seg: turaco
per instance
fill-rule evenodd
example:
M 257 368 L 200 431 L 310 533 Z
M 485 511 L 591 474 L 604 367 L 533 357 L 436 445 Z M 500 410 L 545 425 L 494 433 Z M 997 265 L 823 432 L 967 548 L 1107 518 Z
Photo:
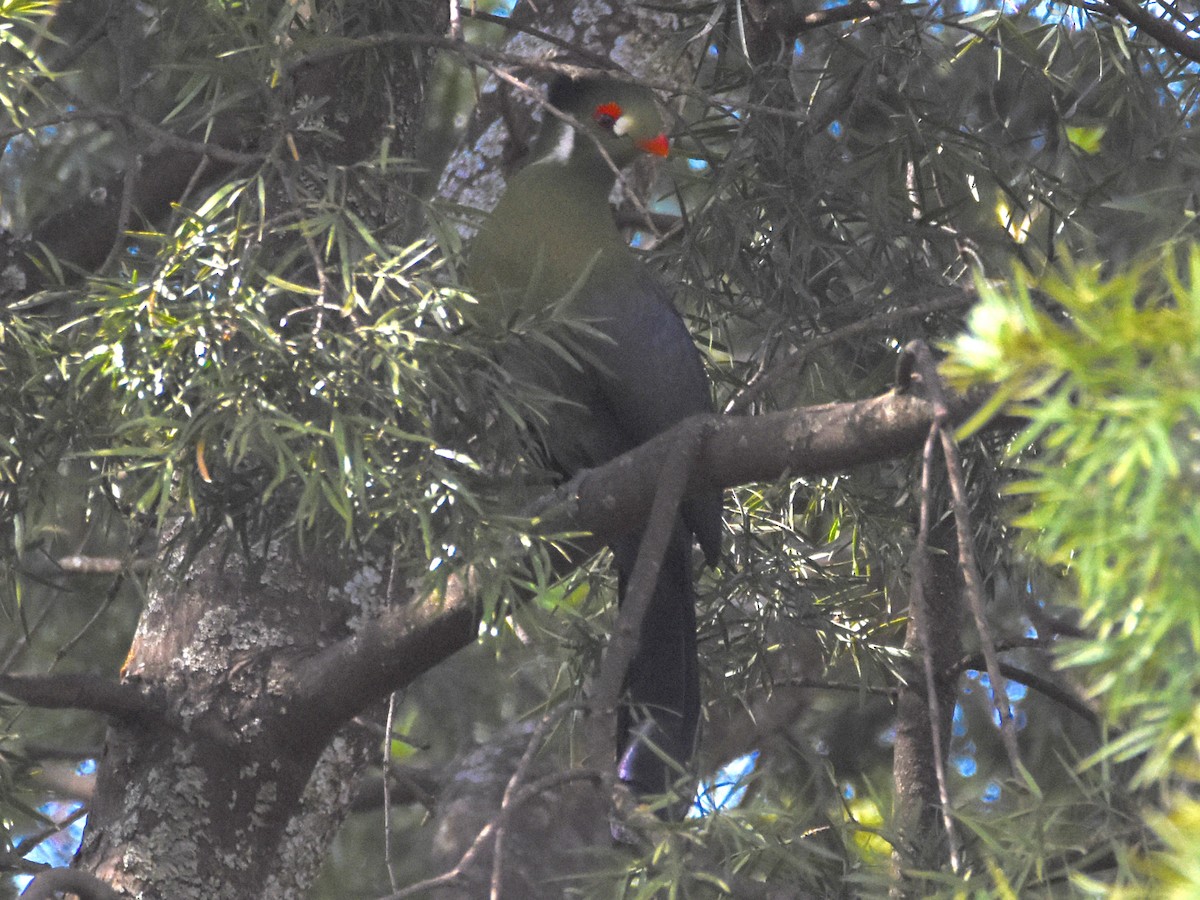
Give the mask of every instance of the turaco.
M 509 372 L 560 399 L 529 425 L 551 466 L 566 476 L 605 463 L 691 415 L 712 411 L 710 389 L 698 352 L 664 285 L 632 252 L 616 226 L 608 200 L 618 171 L 644 152 L 665 157 L 669 147 L 653 95 L 645 88 L 604 78 L 563 79 L 551 85 L 548 103 L 578 120 L 581 130 L 547 112 L 532 162 L 510 180 L 506 191 L 474 240 L 468 259 L 468 281 L 489 313 L 507 322 L 557 306 L 586 327 L 567 330 L 562 342 L 572 348 L 574 359 L 552 352 L 515 351 L 503 359 Z M 626 682 L 626 703 L 618 713 L 618 774 L 639 796 L 664 793 L 694 748 L 700 709 L 696 626 L 691 562 L 693 534 L 711 565 L 718 559 L 722 522 L 720 493 L 712 490 L 687 496 L 669 543 Z M 642 528 L 614 540 L 611 546 L 618 573 L 619 597 L 623 599 L 636 560 Z

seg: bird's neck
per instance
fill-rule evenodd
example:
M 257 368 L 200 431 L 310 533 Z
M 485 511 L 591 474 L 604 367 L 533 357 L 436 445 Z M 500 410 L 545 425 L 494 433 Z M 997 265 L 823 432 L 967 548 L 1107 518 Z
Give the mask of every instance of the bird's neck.
M 536 190 L 561 196 L 569 205 L 564 204 L 563 211 L 569 210 L 591 217 L 600 217 L 611 223 L 611 211 L 608 205 L 608 200 L 615 183 L 616 174 L 598 154 L 584 156 L 578 153 L 566 158 L 551 156 L 541 158 L 527 166 L 520 175 Z
M 533 152 L 534 165 L 558 166 L 561 173 L 572 181 L 589 182 L 607 198 L 611 192 L 617 173 L 633 160 L 632 144 L 626 146 L 608 142 L 606 151 L 597 136 L 587 131 L 578 131 L 564 122 L 555 121 L 544 130 Z

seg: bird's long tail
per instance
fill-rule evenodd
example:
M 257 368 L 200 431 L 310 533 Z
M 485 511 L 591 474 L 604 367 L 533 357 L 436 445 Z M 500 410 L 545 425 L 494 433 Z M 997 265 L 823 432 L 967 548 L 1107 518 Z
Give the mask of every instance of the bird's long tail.
M 626 675 L 626 703 L 619 709 L 617 738 L 619 764 L 618 775 L 639 796 L 665 793 L 693 752 L 700 708 L 695 603 L 691 570 L 691 536 L 680 520 L 667 547 L 652 598 L 642 624 L 639 647 Z M 623 603 L 637 557 L 641 532 L 623 538 L 612 546 L 619 577 L 619 599 Z

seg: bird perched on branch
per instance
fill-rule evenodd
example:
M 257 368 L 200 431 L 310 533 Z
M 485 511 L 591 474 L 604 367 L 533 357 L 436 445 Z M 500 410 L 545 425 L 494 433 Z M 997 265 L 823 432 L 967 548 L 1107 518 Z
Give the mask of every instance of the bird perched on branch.
M 550 87 L 549 104 L 575 121 L 564 120 L 548 109 L 532 162 L 516 175 L 475 238 L 468 261 L 468 281 L 492 316 L 506 322 L 553 311 L 579 324 L 556 332 L 570 352 L 516 350 L 503 360 L 508 372 L 557 398 L 530 426 L 551 466 L 566 476 L 608 462 L 693 414 L 713 411 L 710 391 L 701 358 L 664 285 L 632 252 L 614 222 L 608 199 L 619 171 L 643 152 L 666 157 L 669 146 L 652 92 L 642 87 L 603 78 L 559 79 Z M 641 630 L 638 650 L 626 675 L 626 704 L 618 711 L 618 773 L 638 795 L 663 793 L 674 779 L 673 765 L 688 761 L 695 741 L 700 709 L 696 628 L 691 558 L 694 535 L 710 565 L 718 559 L 722 523 L 720 492 L 708 491 L 685 496 Z M 639 528 L 611 541 L 623 601 L 637 557 L 643 529 Z

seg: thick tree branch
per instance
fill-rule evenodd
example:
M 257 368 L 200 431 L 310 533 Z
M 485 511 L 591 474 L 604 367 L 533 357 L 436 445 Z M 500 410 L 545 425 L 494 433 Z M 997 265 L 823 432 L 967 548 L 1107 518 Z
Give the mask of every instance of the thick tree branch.
M 690 474 L 689 490 L 721 488 L 785 476 L 818 475 L 906 455 L 918 449 L 933 420 L 932 406 L 915 395 L 891 393 L 867 400 L 821 406 L 751 417 L 695 416 L 606 465 L 582 473 L 554 492 L 542 506 L 541 524 L 550 531 L 585 530 L 611 539 L 643 524 L 650 513 L 665 454 L 671 453 L 685 430 L 699 428 L 705 435 Z M 481 612 L 477 582 L 486 574 L 472 570 L 449 578 L 444 591 L 392 608 L 351 636 L 298 663 L 292 668 L 291 705 L 300 737 L 311 739 L 412 682 L 415 678 L 475 639 Z M 959 399 L 950 411 L 954 419 L 965 419 L 975 404 Z
M 298 727 L 296 735 L 310 741 L 336 729 L 338 725 L 411 681 L 475 639 L 481 612 L 474 570 L 462 575 L 450 575 L 442 592 L 413 599 L 410 603 L 392 608 L 361 627 L 356 634 L 336 643 L 293 667 L 292 707 Z
M 162 714 L 162 706 L 149 694 L 136 685 L 101 679 L 92 675 L 74 675 L 36 676 L 0 675 L 0 692 L 31 706 L 50 709 L 76 709 L 96 712 L 126 721 L 135 721 Z
M 932 421 L 933 411 L 926 401 L 913 394 L 890 393 L 868 400 L 823 405 L 756 416 L 740 417 L 715 415 L 692 417 L 701 421 L 707 433 L 687 487 L 690 492 L 733 487 L 757 481 L 772 481 L 784 476 L 812 476 L 846 471 L 854 466 L 908 455 L 918 450 Z M 582 473 L 556 491 L 542 518 L 557 531 L 570 526 L 612 538 L 639 526 L 649 513 L 663 457 L 677 439 L 676 429 L 695 426 L 690 419 L 608 464 Z M 950 415 L 960 422 L 974 405 L 960 397 Z

